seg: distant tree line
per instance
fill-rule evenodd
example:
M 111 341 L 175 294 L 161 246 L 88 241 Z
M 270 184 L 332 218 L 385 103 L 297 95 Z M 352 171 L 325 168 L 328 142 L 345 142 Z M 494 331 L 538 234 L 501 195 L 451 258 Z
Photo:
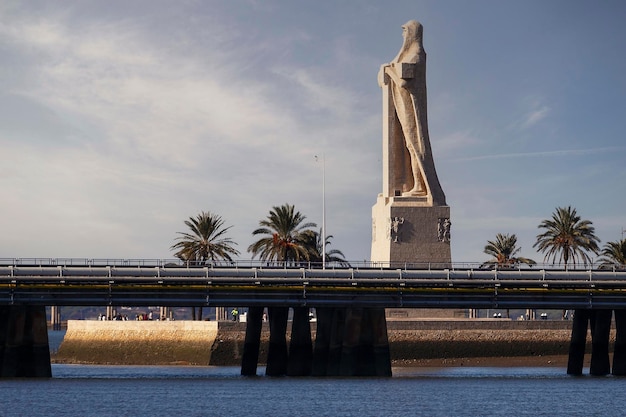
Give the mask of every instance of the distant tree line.
M 569 207 L 557 207 L 551 218 L 543 220 L 538 226 L 543 232 L 537 235 L 534 246 L 540 252 L 545 254 L 544 262 L 561 265 L 565 268 L 578 265 L 593 266 L 593 260 L 589 254 L 600 255 L 598 267 L 604 269 L 626 269 L 626 239 L 606 243 L 602 249 L 599 248 L 599 239 L 595 234 L 595 230 L 591 221 L 581 219 L 575 208 Z M 534 260 L 516 255 L 522 250 L 517 245 L 517 238 L 515 234 L 503 234 L 497 233 L 495 241 L 488 241 L 483 252 L 493 257 L 481 265 L 482 268 L 514 268 L 523 264 L 532 265 L 537 264 Z

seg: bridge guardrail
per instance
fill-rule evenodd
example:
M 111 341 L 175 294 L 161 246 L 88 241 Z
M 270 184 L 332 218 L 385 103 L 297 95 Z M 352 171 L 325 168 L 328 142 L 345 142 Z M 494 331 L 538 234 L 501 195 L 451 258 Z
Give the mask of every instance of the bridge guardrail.
M 274 269 L 278 268 L 289 269 L 297 268 L 316 269 L 322 269 L 323 265 L 319 262 L 286 262 L 250 260 L 192 262 L 186 262 L 176 258 L 149 258 L 145 259 L 133 258 L 126 259 L 120 258 L 44 258 L 32 257 L 30 258 L 0 258 L 0 266 L 75 266 L 94 267 L 98 266 L 133 267 L 191 267 L 228 268 L 263 268 Z M 344 270 L 348 269 L 361 270 L 387 270 L 392 269 L 405 271 L 416 270 L 432 270 L 439 271 L 447 269 L 453 271 L 459 270 L 490 271 L 495 269 L 481 268 L 481 262 L 422 263 L 394 262 L 347 261 L 347 266 L 341 263 L 331 262 L 326 263 L 325 270 Z M 557 264 L 538 264 L 531 266 L 522 264 L 512 268 L 498 268 L 498 271 L 517 271 L 521 273 L 525 271 L 550 270 L 564 270 L 564 266 Z M 595 269 L 593 265 L 570 265 L 566 270 L 577 271 Z M 612 269 L 617 272 L 626 270 L 623 265 L 615 265 Z

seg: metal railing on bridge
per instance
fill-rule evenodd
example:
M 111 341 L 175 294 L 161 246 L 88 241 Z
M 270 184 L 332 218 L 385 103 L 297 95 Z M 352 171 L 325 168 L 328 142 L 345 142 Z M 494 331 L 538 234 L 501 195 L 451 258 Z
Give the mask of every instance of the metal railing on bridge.
M 454 270 L 481 270 L 494 268 L 481 268 L 482 262 L 452 262 L 448 263 L 406 262 L 353 261 L 337 262 L 328 262 L 324 265 L 320 262 L 314 262 L 304 261 L 298 262 L 247 260 L 193 262 L 181 260 L 177 258 L 51 258 L 0 258 L 0 266 L 80 266 L 93 267 L 97 266 L 134 267 L 195 267 L 228 268 L 297 268 L 318 269 L 324 267 L 328 269 L 374 269 L 433 270 L 447 269 Z M 510 268 L 500 268 L 500 270 L 561 270 L 565 267 L 560 264 L 538 264 L 532 265 L 520 264 Z M 594 264 L 580 264 L 576 265 L 568 265 L 567 270 L 574 271 L 594 269 Z M 625 270 L 624 265 L 617 264 L 608 269 L 616 271 Z
M 412 269 L 371 267 L 317 268 L 270 266 L 243 267 L 239 264 L 226 267 L 200 266 L 166 263 L 118 264 L 99 266 L 91 263 L 63 265 L 43 265 L 30 262 L 14 262 L 9 265 L 0 265 L 0 304 L 79 305 L 248 306 L 326 306 L 435 308 L 626 308 L 626 271 L 596 270 L 514 269 L 500 270 L 470 269 Z

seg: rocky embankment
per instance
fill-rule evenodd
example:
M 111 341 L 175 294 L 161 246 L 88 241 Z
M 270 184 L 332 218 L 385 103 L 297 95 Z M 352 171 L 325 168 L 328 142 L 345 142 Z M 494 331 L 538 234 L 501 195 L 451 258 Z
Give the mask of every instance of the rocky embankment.
M 54 358 L 55 362 L 111 364 L 176 364 L 234 366 L 240 365 L 245 335 L 245 323 L 215 322 L 116 322 L 71 321 L 62 344 Z M 396 366 L 432 363 L 440 365 L 447 362 L 454 364 L 463 358 L 467 364 L 469 358 L 546 358 L 556 356 L 564 357 L 568 352 L 571 322 L 555 321 L 465 320 L 435 320 L 431 321 L 388 321 L 388 333 L 392 363 Z M 269 326 L 264 322 L 259 363 L 265 363 L 269 338 Z M 315 335 L 315 323 L 312 323 L 312 334 Z

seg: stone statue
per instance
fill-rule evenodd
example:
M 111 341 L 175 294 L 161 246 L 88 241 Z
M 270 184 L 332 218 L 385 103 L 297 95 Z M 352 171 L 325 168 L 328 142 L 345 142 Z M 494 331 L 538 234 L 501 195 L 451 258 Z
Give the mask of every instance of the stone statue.
M 394 169 L 394 177 L 398 177 L 393 186 L 399 188 L 402 196 L 426 197 L 433 205 L 446 206 L 445 195 L 440 185 L 435 168 L 429 138 L 427 118 L 426 55 L 422 44 L 423 26 L 413 19 L 402 26 L 404 42 L 398 54 L 391 63 L 382 65 L 378 77 L 379 86 L 388 88 L 391 98 L 388 109 L 390 129 L 394 134 L 389 140 L 398 142 L 403 141 L 402 145 L 397 143 L 389 145 L 402 150 L 403 155 L 395 155 L 391 163 L 397 165 Z M 390 116 L 395 113 L 395 117 Z

